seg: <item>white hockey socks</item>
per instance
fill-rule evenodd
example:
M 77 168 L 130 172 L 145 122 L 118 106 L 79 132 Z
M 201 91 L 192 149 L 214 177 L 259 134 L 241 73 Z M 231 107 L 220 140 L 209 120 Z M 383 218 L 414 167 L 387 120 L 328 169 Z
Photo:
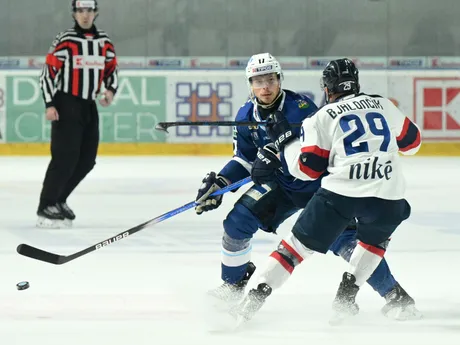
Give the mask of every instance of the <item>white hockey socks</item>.
M 294 268 L 304 260 L 310 257 L 314 252 L 306 247 L 291 233 L 286 238 L 282 240 L 278 247 L 278 249 L 271 254 L 265 270 L 259 277 L 259 283 L 267 283 L 271 288 L 276 289 L 280 287 L 288 280 L 294 269 Z
M 363 243 L 364 242 L 359 241 L 358 244 L 354 250 L 349 262 L 349 268 L 346 272 L 353 274 L 356 279 L 356 285 L 359 286 L 363 285 L 369 278 L 375 270 L 381 261 L 385 253 L 385 250 L 381 248 Z

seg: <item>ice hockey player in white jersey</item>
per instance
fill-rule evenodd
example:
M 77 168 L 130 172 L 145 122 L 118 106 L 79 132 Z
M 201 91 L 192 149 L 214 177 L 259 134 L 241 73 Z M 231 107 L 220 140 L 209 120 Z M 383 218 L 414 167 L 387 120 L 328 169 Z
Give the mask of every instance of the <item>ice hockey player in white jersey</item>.
M 380 263 L 386 251 L 390 237 L 402 221 L 410 217 L 411 207 L 404 197 L 404 180 L 399 154 L 415 154 L 421 145 L 421 136 L 418 127 L 389 100 L 383 97 L 360 93 L 358 70 L 350 59 L 338 59 L 330 62 L 323 72 L 321 82 L 328 103 L 315 114 L 303 121 L 300 139 L 293 136 L 291 126 L 281 112 L 276 112 L 268 118 L 267 132 L 280 151 L 279 159 L 288 166 L 289 172 L 299 179 L 307 181 L 315 180 L 327 171 L 328 175 L 322 178 L 321 186 L 298 218 L 290 234 L 282 240 L 277 249 L 270 256 L 266 270 L 260 275 L 257 288 L 251 290 L 242 302 L 233 309 L 232 313 L 240 320 L 249 320 L 261 307 L 273 289 L 281 287 L 291 275 L 295 267 L 308 258 L 315 252 L 326 253 L 329 247 L 355 217 L 358 221 L 357 236 L 359 242 L 351 257 L 347 271 L 343 275 L 333 305 L 335 320 L 358 314 L 359 308 L 355 299 L 360 288 Z

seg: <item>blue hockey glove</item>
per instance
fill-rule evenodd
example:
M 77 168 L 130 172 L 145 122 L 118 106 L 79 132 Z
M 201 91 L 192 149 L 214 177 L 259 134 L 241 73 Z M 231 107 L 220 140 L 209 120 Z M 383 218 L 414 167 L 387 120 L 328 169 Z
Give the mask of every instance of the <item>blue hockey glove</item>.
M 216 172 L 210 172 L 205 176 L 199 189 L 197 194 L 196 201 L 199 205 L 195 207 L 195 212 L 199 215 L 203 213 L 217 208 L 221 205 L 222 201 L 223 195 L 215 196 L 210 197 L 210 194 L 229 185 L 229 181 L 227 181 L 224 177 L 220 176 L 216 176 Z
M 256 185 L 260 185 L 265 184 L 272 181 L 276 179 L 276 171 L 282 166 L 280 161 L 277 156 L 278 152 L 274 144 L 267 144 L 263 149 L 259 149 L 256 160 L 253 163 L 251 171 L 251 177 L 253 181 Z
M 287 119 L 281 111 L 277 111 L 267 117 L 267 122 L 266 129 L 267 133 L 276 147 L 278 151 L 282 151 L 285 145 L 289 142 L 295 138 L 294 134 L 290 125 Z

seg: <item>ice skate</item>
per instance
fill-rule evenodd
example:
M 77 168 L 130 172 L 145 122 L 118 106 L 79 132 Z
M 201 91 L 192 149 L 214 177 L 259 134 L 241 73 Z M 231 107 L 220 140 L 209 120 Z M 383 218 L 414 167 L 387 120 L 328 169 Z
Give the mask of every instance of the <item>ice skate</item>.
M 43 209 L 37 211 L 38 220 L 37 220 L 36 227 L 40 228 L 49 229 L 58 229 L 67 227 L 64 222 L 65 218 L 63 214 L 58 207 L 54 206 L 48 206 Z
M 385 296 L 386 301 L 386 305 L 381 310 L 383 314 L 387 317 L 391 319 L 402 321 L 409 320 L 418 320 L 423 318 L 423 314 L 415 307 L 415 302 L 413 298 L 409 296 L 405 290 L 397 283 L 395 287 L 389 292 Z
M 355 284 L 356 280 L 355 276 L 349 273 L 344 272 L 342 281 L 339 286 L 333 305 L 334 314 L 330 321 L 330 325 L 337 325 L 343 322 L 346 318 L 357 315 L 359 312 L 359 307 L 355 301 L 356 296 L 360 288 Z
M 246 272 L 242 279 L 236 284 L 232 284 L 225 282 L 220 286 L 212 290 L 208 291 L 208 295 L 212 297 L 215 301 L 214 306 L 218 309 L 224 309 L 228 310 L 232 306 L 239 302 L 244 296 L 244 292 L 247 285 L 256 268 L 252 262 L 249 262 L 247 266 Z
M 236 319 L 236 327 L 239 327 L 243 323 L 248 321 L 253 318 L 256 312 L 258 312 L 265 302 L 266 298 L 272 293 L 272 288 L 264 282 L 258 285 L 257 289 L 250 290 L 248 294 L 243 301 L 234 307 L 230 310 L 230 314 Z
M 76 217 L 72 209 L 68 206 L 66 202 L 61 202 L 56 205 L 63 215 L 65 219 L 64 220 L 64 225 L 69 228 L 71 228 L 73 224 L 73 221 Z

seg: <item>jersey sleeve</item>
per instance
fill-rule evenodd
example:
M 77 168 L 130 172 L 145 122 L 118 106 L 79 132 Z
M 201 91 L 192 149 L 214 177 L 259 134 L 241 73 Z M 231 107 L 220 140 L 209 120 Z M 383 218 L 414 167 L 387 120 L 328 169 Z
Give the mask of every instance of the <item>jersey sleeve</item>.
M 317 179 L 327 170 L 332 142 L 330 137 L 321 127 L 319 114 L 308 118 L 303 121 L 299 140 L 295 140 L 286 146 L 283 153 L 283 159 L 285 160 L 291 175 L 302 180 L 309 181 Z
M 422 140 L 421 139 L 421 134 L 420 130 L 417 125 L 402 113 L 391 101 L 387 100 L 387 105 L 391 110 L 390 116 L 385 119 L 390 122 L 390 126 L 395 134 L 398 147 L 400 152 L 405 155 L 413 155 L 417 153 L 420 148 Z
M 233 158 L 224 167 L 220 172 L 219 175 L 223 176 L 233 183 L 249 176 L 251 171 L 253 161 L 254 161 L 257 154 L 257 148 L 250 138 L 250 133 L 247 127 L 233 127 Z M 237 121 L 243 121 L 237 114 Z
M 118 88 L 118 65 L 115 50 L 113 43 L 109 40 L 107 40 L 104 45 L 104 50 L 106 58 L 105 60 L 104 77 L 104 82 L 106 89 L 111 91 L 115 94 Z
M 55 92 L 56 86 L 56 81 L 58 74 L 62 67 L 66 58 L 67 54 L 67 44 L 61 41 L 62 32 L 56 36 L 56 37 L 51 46 L 46 57 L 46 60 L 41 73 L 40 78 L 40 85 L 44 101 L 47 108 L 53 106 L 53 97 Z

